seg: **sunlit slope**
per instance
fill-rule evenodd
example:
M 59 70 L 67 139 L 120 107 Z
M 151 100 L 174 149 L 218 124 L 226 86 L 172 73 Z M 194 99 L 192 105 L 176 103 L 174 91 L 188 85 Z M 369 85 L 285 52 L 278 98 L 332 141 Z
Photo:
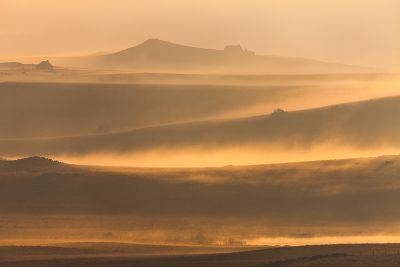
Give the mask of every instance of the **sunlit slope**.
M 97 68 L 98 69 L 126 69 L 144 72 L 216 73 L 241 73 L 284 74 L 333 73 L 368 72 L 373 71 L 366 68 L 357 67 L 325 62 L 309 59 L 289 57 L 267 56 L 255 55 L 253 52 L 245 50 L 238 46 L 229 46 L 223 50 L 199 48 L 181 45 L 156 39 L 149 39 L 143 43 L 133 47 L 107 55 L 75 58 L 71 58 L 53 59 L 54 62 L 64 65 Z
M 215 148 L 221 149 L 234 146 L 253 146 L 286 149 L 308 149 L 323 144 L 331 144 L 335 146 L 362 149 L 386 146 L 395 147 L 400 146 L 400 126 L 399 122 L 400 108 L 400 97 L 391 97 L 366 101 L 293 112 L 278 112 L 268 115 L 228 120 L 217 120 L 152 127 L 117 133 L 63 138 L 41 139 L 0 140 L 0 148 L 3 156 L 44 155 L 80 155 L 94 153 L 107 153 L 136 152 L 159 149 L 176 149 L 201 147 L 202 149 Z

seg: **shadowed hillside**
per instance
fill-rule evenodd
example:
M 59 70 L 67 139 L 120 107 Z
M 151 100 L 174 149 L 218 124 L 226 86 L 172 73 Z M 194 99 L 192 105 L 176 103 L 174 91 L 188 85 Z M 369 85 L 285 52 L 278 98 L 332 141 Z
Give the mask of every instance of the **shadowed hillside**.
M 242 244 L 254 238 L 292 237 L 292 242 L 313 242 L 313 238 L 321 238 L 325 236 L 365 236 L 383 234 L 398 235 L 397 228 L 391 226 L 399 220 L 400 161 L 398 156 L 387 157 L 254 166 L 195 169 L 129 169 L 71 166 L 30 171 L 30 167 L 22 166 L 17 169 L 10 169 L 0 165 L 0 227 L 3 239 L 36 239 L 39 235 L 41 240 L 51 239 L 86 240 L 129 240 L 139 242 L 151 242 L 155 240 L 171 243 L 204 244 L 224 243 L 229 244 Z M 31 220 L 39 215 L 41 220 Z
M 62 164 L 55 161 L 38 158 L 29 158 L 3 163 L 0 167 L 0 177 L 2 184 L 0 191 L 0 212 L 29 212 L 34 209 L 36 213 L 78 213 L 82 212 L 106 214 L 166 215 L 172 216 L 187 215 L 228 216 L 249 217 L 256 216 L 269 218 L 270 222 L 279 222 L 291 225 L 307 221 L 309 216 L 326 220 L 339 219 L 343 222 L 362 222 L 365 216 L 379 216 L 383 219 L 398 217 L 396 202 L 388 203 L 400 197 L 397 192 L 400 187 L 398 180 L 400 164 L 398 155 L 375 158 L 250 166 L 196 169 L 129 169 L 82 167 L 71 165 L 64 168 L 30 174 L 25 171 L 35 166 L 56 166 Z M 41 188 L 41 194 L 33 194 L 32 188 Z M 17 169 L 10 169 L 6 167 L 19 164 Z M 331 209 L 325 210 L 324 205 L 329 205 Z M 276 203 L 280 204 L 278 209 Z

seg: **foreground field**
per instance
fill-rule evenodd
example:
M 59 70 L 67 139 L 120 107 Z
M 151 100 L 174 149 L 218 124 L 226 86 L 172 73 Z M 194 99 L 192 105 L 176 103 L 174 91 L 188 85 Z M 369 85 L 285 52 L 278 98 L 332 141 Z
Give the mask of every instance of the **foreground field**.
M 75 248 L 58 246 L 38 247 L 0 247 L 0 266 L 9 267 L 63 266 L 78 266 L 82 267 L 95 266 L 111 266 L 115 267 L 124 266 L 142 266 L 159 267 L 163 266 L 178 267 L 247 267 L 274 267 L 281 266 L 285 267 L 304 266 L 334 267 L 339 266 L 353 267 L 370 266 L 394 267 L 400 265 L 400 246 L 396 244 L 368 245 L 340 245 L 273 248 L 249 251 L 196 255 L 182 255 L 179 251 L 168 255 L 150 255 L 135 253 L 134 249 L 120 251 L 121 245 L 115 244 L 116 248 L 112 249 L 112 243 L 108 250 L 104 249 L 104 243 L 102 248 L 94 245 L 89 249 Z

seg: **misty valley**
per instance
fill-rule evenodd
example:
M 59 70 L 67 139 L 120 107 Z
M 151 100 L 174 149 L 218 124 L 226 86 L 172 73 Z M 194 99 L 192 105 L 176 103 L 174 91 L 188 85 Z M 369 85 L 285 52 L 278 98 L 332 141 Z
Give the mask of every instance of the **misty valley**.
M 164 267 L 329 267 L 400 266 L 400 71 L 398 2 L 390 0 L 374 1 L 258 1 L 187 1 L 135 0 L 39 1 L 5 0 L 0 5 L 0 166 L 0 267 L 78 266 L 83 267 Z

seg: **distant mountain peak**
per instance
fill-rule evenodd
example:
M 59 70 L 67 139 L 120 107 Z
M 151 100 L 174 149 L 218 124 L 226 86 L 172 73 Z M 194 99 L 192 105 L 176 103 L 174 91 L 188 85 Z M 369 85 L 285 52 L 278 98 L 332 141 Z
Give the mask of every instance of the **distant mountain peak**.
M 156 38 L 151 38 L 147 39 L 144 43 L 169 43 L 171 42 L 166 41 Z
M 202 73 L 228 73 L 251 74 L 299 74 L 334 73 L 345 73 L 362 72 L 367 71 L 362 68 L 332 63 L 328 63 L 310 59 L 289 57 L 264 56 L 256 54 L 252 51 L 248 50 L 237 44 L 232 45 L 228 45 L 223 49 L 218 49 L 204 48 L 179 44 L 155 38 L 151 38 L 135 46 L 109 54 L 96 57 L 87 58 L 87 66 L 94 66 L 97 68 L 105 68 L 128 69 L 132 71 L 147 72 Z
M 183 46 L 181 45 L 167 41 L 155 38 L 151 38 L 149 39 L 148 39 L 142 43 L 137 46 L 172 46 L 170 45 L 177 46 Z

